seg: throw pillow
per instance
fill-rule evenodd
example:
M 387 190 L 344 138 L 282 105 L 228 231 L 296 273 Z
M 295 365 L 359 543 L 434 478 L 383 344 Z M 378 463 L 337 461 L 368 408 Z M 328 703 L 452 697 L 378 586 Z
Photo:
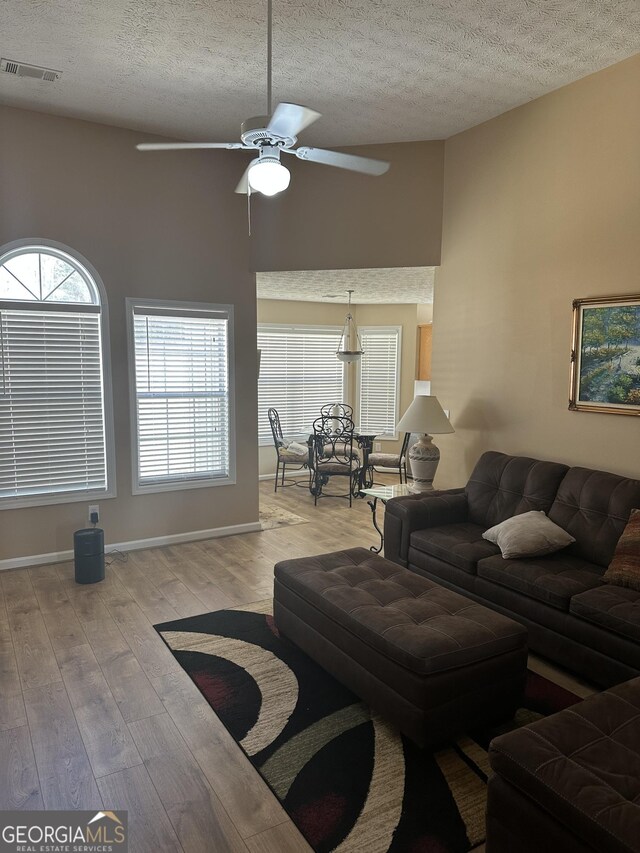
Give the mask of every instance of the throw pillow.
M 483 534 L 483 538 L 498 545 L 504 559 L 508 559 L 541 556 L 555 552 L 576 541 L 573 537 L 563 529 L 548 519 L 543 511 L 530 511 L 512 517 L 489 529 Z
M 300 443 L 294 440 L 289 444 L 287 449 L 291 452 L 305 457 L 308 453 L 308 446 Z
M 632 509 L 629 520 L 618 542 L 612 561 L 603 577 L 604 581 L 640 591 L 640 509 Z

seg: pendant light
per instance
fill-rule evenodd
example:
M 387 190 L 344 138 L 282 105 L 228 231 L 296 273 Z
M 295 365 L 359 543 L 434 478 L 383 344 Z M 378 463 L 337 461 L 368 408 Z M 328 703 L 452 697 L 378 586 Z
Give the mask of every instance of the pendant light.
M 363 353 L 362 347 L 355 322 L 351 312 L 351 294 L 355 291 L 351 290 L 347 290 L 348 296 L 348 312 L 346 316 L 339 345 L 336 354 L 337 358 L 343 362 L 351 362 L 358 361 Z

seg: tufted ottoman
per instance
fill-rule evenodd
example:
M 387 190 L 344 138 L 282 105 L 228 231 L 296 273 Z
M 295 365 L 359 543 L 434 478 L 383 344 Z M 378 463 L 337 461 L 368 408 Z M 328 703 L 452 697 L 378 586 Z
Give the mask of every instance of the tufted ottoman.
M 284 561 L 275 565 L 274 616 L 280 632 L 421 746 L 434 745 L 468 729 L 509 718 L 517 708 L 523 693 L 527 659 L 526 629 L 515 622 L 364 549 L 360 548 Z

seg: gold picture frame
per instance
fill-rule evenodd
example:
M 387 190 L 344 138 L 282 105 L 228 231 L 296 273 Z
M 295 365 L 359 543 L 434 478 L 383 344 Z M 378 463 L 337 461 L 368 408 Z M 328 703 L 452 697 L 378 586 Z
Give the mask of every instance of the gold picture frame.
M 586 411 L 640 416 L 640 293 L 635 295 L 598 297 L 573 300 L 573 313 L 569 409 L 575 411 Z

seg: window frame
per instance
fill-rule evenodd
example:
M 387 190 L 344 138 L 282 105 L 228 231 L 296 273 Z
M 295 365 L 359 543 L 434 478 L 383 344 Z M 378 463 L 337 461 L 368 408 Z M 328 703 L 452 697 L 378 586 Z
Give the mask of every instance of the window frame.
M 215 487 L 236 484 L 236 405 L 234 342 L 234 305 L 227 304 L 195 302 L 165 299 L 140 299 L 133 297 L 125 298 L 128 348 L 128 367 L 131 450 L 131 494 L 137 495 Z M 182 479 L 168 482 L 141 484 L 139 478 L 139 456 L 135 351 L 134 311 L 136 307 L 154 309 L 169 312 L 173 309 L 185 312 L 227 313 L 227 375 L 228 397 L 228 438 L 229 458 L 228 473 L 226 477 Z
M 80 268 L 80 274 L 86 272 L 98 294 L 99 305 L 91 304 L 92 308 L 98 307 L 100 315 L 100 345 L 103 407 L 103 422 L 106 489 L 82 491 L 55 492 L 21 496 L 0 498 L 0 511 L 5 510 L 93 501 L 117 497 L 115 443 L 112 376 L 109 325 L 109 309 L 106 288 L 97 270 L 80 252 L 62 243 L 44 238 L 22 238 L 0 246 L 0 257 L 3 263 L 16 255 L 42 251 L 61 255 L 63 259 Z M 81 314 L 82 306 L 89 307 L 90 303 L 70 303 L 27 300 L 0 300 L 1 303 L 31 307 L 35 310 L 62 311 L 67 304 L 70 309 L 77 306 Z
M 397 364 L 395 398 L 395 419 L 396 427 L 392 434 L 380 434 L 375 436 L 375 441 L 397 441 L 399 437 L 397 426 L 400 416 L 401 381 L 402 369 L 402 335 L 403 327 L 399 325 L 359 325 L 358 330 L 362 343 L 366 355 L 366 346 L 363 342 L 367 332 L 392 332 L 397 333 Z M 361 424 L 362 358 L 357 362 L 356 381 L 357 421 Z
M 330 324 L 314 324 L 259 322 L 257 324 L 257 333 L 262 328 L 270 330 L 280 330 L 286 332 L 300 331 L 303 332 L 316 332 L 321 331 L 329 335 L 335 334 L 335 350 L 337 351 L 343 327 Z M 341 362 L 342 366 L 342 374 L 343 394 L 344 402 L 348 402 L 350 395 L 348 363 Z M 258 424 L 258 447 L 273 447 L 273 440 L 270 430 L 268 438 L 260 439 L 260 427 Z M 259 384 L 260 378 L 258 375 L 258 404 L 259 402 Z M 305 441 L 308 437 L 308 433 L 304 433 Z M 320 413 L 318 409 L 318 417 Z M 299 434 L 302 438 L 302 433 Z

